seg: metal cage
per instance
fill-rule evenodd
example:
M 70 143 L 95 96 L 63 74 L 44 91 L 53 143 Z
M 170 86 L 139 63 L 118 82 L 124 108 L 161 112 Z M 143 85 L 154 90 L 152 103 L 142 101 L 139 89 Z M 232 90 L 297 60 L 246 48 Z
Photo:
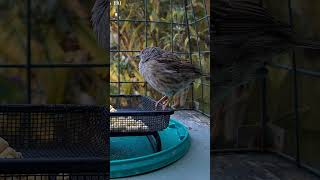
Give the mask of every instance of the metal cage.
M 124 3 L 120 1 L 111 1 L 110 22 L 110 34 L 111 38 L 110 43 L 110 75 L 117 77 L 110 80 L 110 88 L 111 94 L 140 94 L 154 98 L 158 98 L 160 95 L 147 85 L 142 78 L 136 77 L 137 71 L 137 63 L 132 57 L 145 47 L 156 46 L 174 52 L 183 59 L 189 61 L 198 65 L 204 74 L 210 76 L 210 59 L 209 36 L 210 19 L 209 8 L 209 1 L 203 0 L 188 0 L 180 1 L 176 0 L 154 1 L 145 0 L 131 1 L 129 0 Z M 199 111 L 209 116 L 210 112 L 210 99 L 209 95 L 210 89 L 210 82 L 202 78 L 200 85 L 198 82 L 198 89 L 197 94 L 193 85 L 187 95 L 188 97 L 188 105 L 185 109 L 190 109 Z M 133 42 L 133 46 L 126 46 L 126 33 Z M 120 73 L 133 69 L 131 74 L 128 73 L 129 79 Z M 184 38 L 185 46 L 183 46 L 183 42 L 178 37 L 180 36 Z M 131 28 L 126 28 L 127 25 L 138 30 L 131 30 Z M 131 86 L 128 91 L 124 90 L 127 86 Z M 132 16 L 128 11 L 134 11 Z M 155 32 L 157 27 L 160 32 Z M 158 6 L 153 6 L 154 3 Z

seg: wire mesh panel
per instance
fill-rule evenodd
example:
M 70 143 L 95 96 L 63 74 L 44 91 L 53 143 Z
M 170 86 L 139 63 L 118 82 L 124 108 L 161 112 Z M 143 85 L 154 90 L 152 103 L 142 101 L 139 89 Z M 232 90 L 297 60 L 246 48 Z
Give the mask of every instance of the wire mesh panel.
M 135 134 L 153 132 L 159 131 L 165 129 L 169 124 L 170 115 L 173 114 L 173 110 L 169 109 L 162 110 L 162 108 L 159 104 L 157 108 L 155 106 L 155 101 L 147 97 L 139 95 L 114 95 L 110 97 L 110 130 L 112 134 L 131 134 L 129 133 Z
M 41 169 L 47 170 L 56 169 L 63 171 L 71 168 L 76 170 L 82 169 L 84 172 L 92 170 L 105 169 L 108 158 L 108 146 L 109 138 L 106 118 L 103 114 L 103 108 L 98 106 L 64 105 L 2 105 L 0 108 L 0 136 L 8 142 L 12 148 L 21 153 L 22 158 L 18 159 L 0 159 L 0 170 L 8 169 L 8 171 L 17 170 L 26 170 L 31 169 L 37 172 Z M 82 167 L 87 163 L 91 164 L 91 167 Z

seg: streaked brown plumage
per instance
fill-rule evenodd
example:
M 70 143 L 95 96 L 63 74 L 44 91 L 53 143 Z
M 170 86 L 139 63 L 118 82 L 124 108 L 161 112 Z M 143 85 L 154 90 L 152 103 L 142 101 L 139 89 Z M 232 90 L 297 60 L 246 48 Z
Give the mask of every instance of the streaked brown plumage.
M 165 108 L 170 102 L 169 98 L 182 91 L 189 87 L 195 80 L 201 77 L 201 73 L 199 69 L 195 66 L 189 62 L 183 61 L 175 54 L 171 52 L 163 50 L 158 47 L 150 47 L 142 50 L 139 55 L 140 60 L 139 67 L 139 71 L 144 78 L 147 83 L 156 90 L 165 96 L 156 103 L 156 107 L 160 103 L 165 101 L 163 108 Z

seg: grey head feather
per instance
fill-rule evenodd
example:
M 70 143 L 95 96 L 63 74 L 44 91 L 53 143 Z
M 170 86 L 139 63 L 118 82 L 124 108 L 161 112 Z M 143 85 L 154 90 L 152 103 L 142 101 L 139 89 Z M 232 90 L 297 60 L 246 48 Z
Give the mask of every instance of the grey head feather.
M 139 55 L 140 61 L 140 63 L 144 63 L 148 61 L 156 58 L 160 56 L 164 53 L 165 53 L 165 51 L 158 47 L 148 47 L 142 50 L 141 51 Z
M 108 39 L 109 33 L 109 27 L 108 23 L 109 19 L 109 0 L 96 0 L 94 5 L 92 9 L 92 13 L 91 22 L 92 20 L 93 29 L 95 33 L 99 44 L 102 48 L 107 49 L 109 48 L 109 43 Z

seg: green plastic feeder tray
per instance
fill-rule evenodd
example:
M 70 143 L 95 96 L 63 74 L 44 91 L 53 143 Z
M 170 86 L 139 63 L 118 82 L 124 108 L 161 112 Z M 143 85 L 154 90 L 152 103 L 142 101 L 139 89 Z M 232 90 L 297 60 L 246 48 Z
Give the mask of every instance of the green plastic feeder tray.
M 176 120 L 171 119 L 168 127 L 164 130 L 159 132 L 161 138 L 162 146 L 162 151 L 155 153 L 150 142 L 148 140 L 146 136 L 112 137 L 110 141 L 110 159 L 111 157 L 110 166 L 110 178 L 117 178 L 131 176 L 145 173 L 159 169 L 168 165 L 178 160 L 186 154 L 190 146 L 190 140 L 187 128 Z

